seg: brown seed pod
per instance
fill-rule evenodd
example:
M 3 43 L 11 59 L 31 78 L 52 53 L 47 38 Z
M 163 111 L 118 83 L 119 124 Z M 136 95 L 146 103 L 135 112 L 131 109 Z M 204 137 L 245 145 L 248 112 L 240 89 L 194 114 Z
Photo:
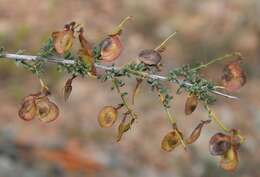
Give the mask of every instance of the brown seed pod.
M 124 124 L 122 121 L 118 127 L 118 129 L 117 142 L 119 142 L 122 138 L 123 134 L 128 131 L 131 127 L 131 123 Z
M 228 135 L 226 135 L 222 133 L 216 133 L 215 135 L 211 137 L 209 144 L 209 150 L 211 154 L 212 155 L 214 156 L 223 155 L 230 149 L 231 145 L 231 137 Z
M 181 142 L 178 136 L 176 131 L 178 130 L 173 130 L 175 131 L 172 131 L 166 134 L 163 139 L 161 143 L 161 148 L 165 151 L 169 152 L 171 151 L 175 148 L 180 145 Z M 181 136 L 182 138 L 182 135 L 180 131 L 179 133 Z
M 187 144 L 191 144 L 195 142 L 199 137 L 201 133 L 203 126 L 208 124 L 212 121 L 211 120 L 207 120 L 205 121 L 201 121 L 193 131 L 190 136 L 186 141 Z
M 20 109 L 19 110 L 18 114 L 20 118 L 26 121 L 29 121 L 34 119 L 36 115 L 37 111 L 35 100 L 35 97 L 33 96 L 28 96 L 23 99 L 23 102 Z
M 57 119 L 59 114 L 59 109 L 56 104 L 50 101 L 49 100 L 47 97 L 43 97 L 36 100 L 37 110 L 37 117 L 42 121 L 46 123 L 52 122 L 53 121 Z
M 110 127 L 116 122 L 118 113 L 116 108 L 115 108 L 111 106 L 107 106 L 103 107 L 101 111 L 99 113 L 98 118 L 98 122 L 100 126 L 100 127 L 104 128 L 108 128 Z
M 101 49 L 101 58 L 105 61 L 110 62 L 116 60 L 120 55 L 123 49 L 123 46 L 120 40 L 120 39 L 119 35 L 113 35 L 115 36 L 110 36 L 106 38 L 102 41 L 100 45 Z
M 220 167 L 227 171 L 234 171 L 237 167 L 239 163 L 238 157 L 237 150 L 234 146 L 231 146 L 226 153 L 222 156 L 221 157 L 220 163 Z
M 73 44 L 74 34 L 74 32 L 73 31 L 69 29 L 65 29 L 64 31 L 54 32 L 52 33 L 52 37 L 54 41 L 54 47 L 57 53 L 59 54 L 63 54 L 71 48 Z
M 196 95 L 192 94 L 188 96 L 185 103 L 185 114 L 188 115 L 192 114 L 195 110 L 198 104 L 198 99 Z
M 74 78 L 75 80 L 76 76 L 72 76 L 72 78 L 68 79 L 65 84 L 63 91 L 64 100 L 67 101 L 72 91 L 72 82 Z
M 154 66 L 159 64 L 161 60 L 161 56 L 160 53 L 152 49 L 144 49 L 146 50 L 142 50 L 139 54 L 138 57 L 139 61 L 140 61 L 147 65 Z
M 241 87 L 245 85 L 246 81 L 246 76 L 244 71 L 242 70 L 241 65 L 241 60 L 235 60 L 224 67 L 223 72 L 224 73 L 221 79 L 222 79 L 222 83 L 226 90 L 231 91 L 236 91 L 240 89 Z

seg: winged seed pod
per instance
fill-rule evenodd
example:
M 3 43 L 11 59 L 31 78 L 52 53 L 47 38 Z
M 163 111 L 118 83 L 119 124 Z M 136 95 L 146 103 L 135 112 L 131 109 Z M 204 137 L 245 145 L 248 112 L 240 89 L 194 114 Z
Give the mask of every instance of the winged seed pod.
M 28 96 L 24 98 L 20 109 L 19 110 L 18 114 L 20 118 L 26 121 L 29 121 L 34 119 L 36 115 L 37 111 L 35 100 L 35 97 L 30 95 L 31 96 Z
M 212 136 L 209 142 L 209 148 L 210 154 L 214 156 L 223 155 L 230 149 L 231 145 L 231 137 L 228 135 L 226 135 L 222 133 L 217 133 L 213 136 Z
M 49 101 L 48 97 L 44 96 L 36 99 L 37 111 L 37 118 L 38 118 L 42 121 L 46 123 L 52 122 L 53 121 L 57 119 L 59 114 L 59 109 L 56 104 L 50 101 Z
M 203 127 L 211 122 L 211 120 L 207 120 L 205 121 L 201 121 L 193 131 L 190 136 L 186 141 L 187 144 L 191 144 L 195 142 L 199 137 L 201 133 Z
M 221 79 L 222 81 L 222 83 L 226 90 L 231 91 L 231 92 L 239 90 L 240 88 L 246 84 L 246 75 L 242 68 L 241 67 L 241 59 L 236 59 L 238 60 L 233 61 L 224 67 L 223 71 L 223 75 Z
M 177 134 L 176 130 L 177 131 L 176 129 L 166 134 L 163 139 L 161 143 L 161 148 L 165 151 L 169 152 L 171 151 L 181 144 L 181 141 L 178 135 Z M 181 132 L 180 131 L 179 133 L 181 136 L 182 138 L 183 136 Z
M 101 57 L 104 61 L 109 62 L 111 62 L 117 59 L 120 55 L 123 49 L 123 46 L 120 40 L 120 39 L 119 35 L 114 35 L 106 38 L 102 41 L 100 45 L 101 51 Z
M 192 94 L 190 94 L 187 98 L 185 104 L 185 114 L 188 115 L 192 114 L 195 110 L 198 104 L 198 99 L 196 95 Z
M 111 106 L 106 106 L 104 107 L 103 107 L 99 113 L 98 118 L 98 122 L 100 126 L 100 127 L 104 128 L 108 128 L 112 127 L 115 122 L 116 122 L 118 114 L 117 109 Z
M 71 48 L 73 44 L 74 34 L 74 28 L 75 24 L 73 23 L 65 25 L 64 30 L 62 31 L 53 32 L 52 35 L 52 36 L 54 43 L 54 47 L 56 52 L 61 55 L 63 54 Z

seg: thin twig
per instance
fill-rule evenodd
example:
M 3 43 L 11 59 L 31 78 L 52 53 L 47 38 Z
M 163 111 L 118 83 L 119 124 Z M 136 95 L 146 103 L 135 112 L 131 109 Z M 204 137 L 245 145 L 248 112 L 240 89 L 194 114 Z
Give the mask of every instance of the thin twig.
M 27 55 L 13 54 L 8 53 L 4 53 L 2 56 L 3 58 L 16 60 L 25 61 L 34 61 L 41 60 L 53 63 L 57 63 L 73 65 L 76 62 L 73 60 L 66 60 L 62 58 L 56 57 L 46 58 L 38 56 Z M 167 77 L 159 75 L 149 74 L 145 72 L 137 72 L 129 70 L 132 74 L 146 78 L 157 79 L 164 81 L 167 81 Z M 105 70 L 121 70 L 122 68 L 112 66 L 108 66 L 99 64 L 95 64 L 96 67 Z M 217 95 L 232 99 L 239 99 L 238 97 L 226 94 L 216 90 L 212 90 L 211 92 Z M 191 86 L 193 84 L 186 82 L 184 82 L 180 80 L 179 83 L 181 83 L 187 86 Z

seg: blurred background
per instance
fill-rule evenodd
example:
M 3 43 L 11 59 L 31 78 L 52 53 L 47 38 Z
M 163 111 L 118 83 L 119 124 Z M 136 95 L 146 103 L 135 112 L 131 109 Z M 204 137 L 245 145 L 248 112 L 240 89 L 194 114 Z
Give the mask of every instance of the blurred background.
M 62 88 L 68 76 L 57 72 L 53 65 L 50 64 L 44 77 L 53 92 L 52 99 L 59 105 L 61 113 L 59 119 L 49 124 L 45 124 L 37 120 L 26 122 L 18 118 L 17 114 L 21 100 L 24 96 L 39 91 L 39 83 L 36 78 L 22 68 L 17 68 L 13 62 L 6 60 L 1 60 L 0 65 L 0 163 L 0 177 L 57 177 L 97 177 L 128 177 L 133 176 L 166 177 L 170 176 L 183 177 L 214 177 L 237 176 L 241 177 L 260 176 L 259 166 L 260 162 L 260 128 L 260 98 L 259 94 L 260 80 L 260 59 L 260 0 L 238 0 L 234 1 L 224 0 L 159 0 L 122 0 L 75 0 L 71 1 L 59 0 L 0 0 L 0 46 L 5 46 L 7 51 L 12 52 L 22 49 L 29 54 L 35 54 L 51 33 L 62 28 L 64 24 L 74 20 L 85 26 L 87 38 L 92 42 L 99 41 L 121 21 L 126 16 L 131 15 L 135 18 L 127 25 L 122 36 L 125 49 L 117 64 L 123 64 L 136 57 L 139 51 L 146 48 L 153 48 L 172 32 L 178 30 L 178 35 L 168 43 L 167 49 L 163 54 L 164 74 L 171 68 L 180 66 L 187 63 L 202 62 L 236 51 L 241 52 L 245 58 L 243 65 L 246 70 L 248 78 L 247 84 L 236 94 L 241 100 L 236 101 L 220 97 L 213 108 L 227 126 L 240 129 L 246 137 L 246 141 L 239 150 L 240 166 L 234 173 L 228 173 L 219 168 L 218 163 L 219 159 L 210 155 L 208 151 L 208 141 L 214 133 L 221 131 L 216 125 L 212 124 L 203 129 L 203 133 L 196 143 L 188 147 L 187 153 L 180 147 L 169 154 L 160 149 L 160 144 L 163 137 L 171 128 L 159 103 L 157 96 L 144 84 L 136 101 L 135 109 L 139 114 L 139 118 L 133 129 L 126 133 L 121 142 L 116 143 L 116 126 L 110 129 L 101 129 L 97 122 L 97 116 L 100 109 L 104 106 L 117 104 L 121 101 L 115 92 L 111 92 L 109 83 L 104 84 L 92 79 L 78 79 L 73 83 L 74 89 L 69 101 L 65 104 L 62 98 Z M 208 116 L 201 105 L 191 116 L 184 116 L 184 104 L 187 95 L 175 96 L 171 107 L 176 116 L 180 128 L 187 137 L 200 120 L 206 120 Z M 219 82 L 224 62 L 215 65 L 207 69 L 204 75 L 214 81 Z M 133 79 L 129 84 L 128 91 L 135 85 Z M 175 94 L 176 87 L 168 85 L 173 90 L 171 94 Z

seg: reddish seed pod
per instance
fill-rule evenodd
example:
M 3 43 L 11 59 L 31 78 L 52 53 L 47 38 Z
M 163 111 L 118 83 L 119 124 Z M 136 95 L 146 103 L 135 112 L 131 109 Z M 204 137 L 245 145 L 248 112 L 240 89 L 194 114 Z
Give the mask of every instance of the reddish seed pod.
M 35 102 L 35 97 L 33 96 L 28 96 L 23 99 L 23 102 L 20 109 L 19 110 L 18 114 L 20 118 L 26 121 L 29 121 L 34 119 L 36 115 L 37 111 L 37 110 Z
M 224 67 L 223 72 L 224 73 L 221 79 L 222 79 L 222 83 L 225 88 L 229 91 L 236 91 L 240 89 L 240 88 L 246 84 L 246 77 L 245 73 L 241 67 L 241 60 L 235 60 Z
M 104 61 L 111 62 L 117 59 L 120 55 L 123 49 L 123 46 L 120 40 L 120 39 L 119 35 L 113 35 L 115 36 L 110 36 L 103 40 L 100 45 L 101 49 L 101 57 Z
M 222 133 L 219 133 L 215 134 L 215 135 L 211 137 L 209 144 L 209 150 L 211 154 L 212 155 L 214 156 L 223 155 L 230 149 L 231 145 L 231 137 L 228 135 L 226 135 Z
M 64 31 L 53 32 L 52 35 L 53 40 L 54 44 L 54 47 L 57 53 L 59 54 L 63 54 L 71 48 L 73 44 L 74 35 L 74 31 L 70 29 L 68 28 L 70 27 L 68 27 L 64 29 Z
M 162 58 L 161 57 L 160 53 L 152 49 L 144 49 L 146 50 L 142 50 L 139 54 L 138 57 L 139 61 L 140 61 L 147 65 L 154 66 L 159 64 Z
M 192 94 L 188 96 L 185 103 L 185 114 L 188 115 L 192 114 L 195 110 L 198 104 L 198 99 L 196 95 Z
M 104 107 L 103 107 L 98 116 L 98 122 L 100 126 L 100 127 L 105 128 L 107 128 L 112 127 L 115 122 L 116 122 L 118 113 L 117 114 L 117 109 L 111 106 L 106 106 Z

